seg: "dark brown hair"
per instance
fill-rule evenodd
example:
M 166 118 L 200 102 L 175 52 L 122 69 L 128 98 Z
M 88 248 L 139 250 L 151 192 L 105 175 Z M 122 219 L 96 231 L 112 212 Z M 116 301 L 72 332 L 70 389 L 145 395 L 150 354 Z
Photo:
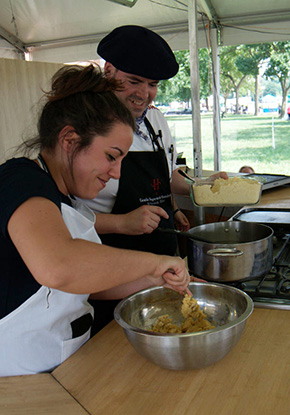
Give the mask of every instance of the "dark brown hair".
M 113 79 L 106 78 L 98 65 L 92 63 L 87 66 L 73 65 L 66 65 L 56 72 L 52 79 L 52 84 L 51 91 L 45 93 L 44 98 L 46 101 L 39 118 L 38 125 L 38 137 L 23 143 L 28 151 L 36 149 L 43 150 L 53 150 L 56 145 L 60 131 L 67 125 L 72 126 L 80 138 L 73 155 L 71 162 L 73 162 L 74 155 L 82 149 L 90 145 L 94 136 L 99 135 L 106 136 L 117 122 L 131 126 L 133 131 L 135 130 L 135 119 L 125 105 L 120 102 L 114 93 L 122 88 L 119 82 Z

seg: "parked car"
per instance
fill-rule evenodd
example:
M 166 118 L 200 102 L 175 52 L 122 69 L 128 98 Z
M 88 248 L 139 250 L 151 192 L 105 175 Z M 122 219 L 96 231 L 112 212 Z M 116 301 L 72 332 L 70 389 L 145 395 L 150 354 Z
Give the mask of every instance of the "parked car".
M 182 110 L 172 109 L 167 111 L 166 110 L 165 115 L 181 115 L 182 111 L 181 113 Z
M 179 115 L 188 114 L 192 114 L 192 109 L 190 108 L 186 108 L 188 109 L 172 109 L 165 112 L 165 115 Z
M 191 108 L 187 108 L 185 109 L 180 113 L 183 114 L 192 114 L 192 109 Z

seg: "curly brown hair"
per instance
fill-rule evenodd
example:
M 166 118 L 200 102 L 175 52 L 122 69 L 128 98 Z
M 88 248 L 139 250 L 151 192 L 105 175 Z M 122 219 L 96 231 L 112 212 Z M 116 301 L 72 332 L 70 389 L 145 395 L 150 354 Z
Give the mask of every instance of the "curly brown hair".
M 87 66 L 73 65 L 67 65 L 58 70 L 52 78 L 51 90 L 44 93 L 45 104 L 41 112 L 38 122 L 38 136 L 35 138 L 24 143 L 27 153 L 36 149 L 40 151 L 45 150 L 53 150 L 56 146 L 60 131 L 67 125 L 72 126 L 80 138 L 73 155 L 71 162 L 77 152 L 90 145 L 94 136 L 99 135 L 106 136 L 117 122 L 122 123 L 130 126 L 134 132 L 136 126 L 134 117 L 124 104 L 119 101 L 114 92 L 122 89 L 120 82 L 114 79 L 108 79 L 97 64 L 92 63 Z

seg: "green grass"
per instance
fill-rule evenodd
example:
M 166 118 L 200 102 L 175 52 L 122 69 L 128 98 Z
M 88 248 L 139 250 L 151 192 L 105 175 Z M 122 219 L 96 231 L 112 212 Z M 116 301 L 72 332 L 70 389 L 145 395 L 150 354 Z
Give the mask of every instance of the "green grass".
M 237 172 L 242 165 L 251 165 L 257 173 L 266 173 L 285 174 L 290 175 L 290 122 L 279 119 L 277 115 L 260 115 L 256 117 L 251 115 L 237 115 L 227 114 L 227 117 L 221 119 L 221 170 L 232 172 Z M 177 152 L 183 152 L 183 156 L 186 157 L 188 166 L 193 168 L 193 156 L 192 125 L 191 116 L 178 116 L 166 117 L 172 133 L 176 140 L 177 148 Z M 202 155 L 203 169 L 213 170 L 214 166 L 213 139 L 213 119 L 211 114 L 201 115 Z M 273 148 L 273 140 L 272 131 L 274 131 L 274 140 L 275 148 Z

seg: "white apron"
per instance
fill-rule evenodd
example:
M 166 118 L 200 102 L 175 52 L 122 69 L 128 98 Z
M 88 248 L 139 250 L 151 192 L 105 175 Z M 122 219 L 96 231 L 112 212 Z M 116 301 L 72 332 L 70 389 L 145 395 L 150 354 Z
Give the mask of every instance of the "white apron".
M 68 293 L 42 286 L 33 296 L 26 300 L 23 304 L 0 321 L 0 376 L 8 376 L 32 374 L 51 371 L 65 360 L 77 350 L 90 338 L 90 327 L 93 317 L 93 309 L 87 301 L 89 294 L 81 295 Z M 62 204 L 61 209 L 63 218 L 73 238 L 85 239 L 97 243 L 101 243 L 94 227 L 95 218 L 94 213 L 80 202 L 76 202 L 78 211 L 68 205 Z

